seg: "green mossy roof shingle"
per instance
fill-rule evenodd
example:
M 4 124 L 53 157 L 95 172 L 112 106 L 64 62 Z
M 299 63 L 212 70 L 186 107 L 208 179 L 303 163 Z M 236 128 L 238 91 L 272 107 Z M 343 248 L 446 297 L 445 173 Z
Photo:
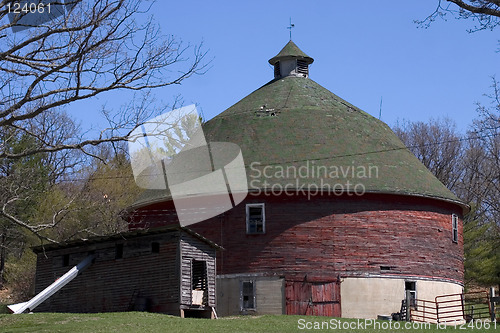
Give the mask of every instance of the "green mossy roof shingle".
M 314 59 L 305 54 L 302 50 L 300 50 L 296 44 L 292 41 L 290 40 L 277 55 L 269 60 L 269 64 L 273 65 L 278 61 L 281 59 L 292 58 L 297 58 L 305 61 L 309 64 L 313 63 Z
M 233 142 L 241 148 L 247 171 L 249 189 L 260 190 L 264 187 L 303 186 L 333 186 L 337 184 L 363 184 L 366 192 L 411 195 L 435 198 L 456 203 L 465 207 L 404 145 L 386 124 L 340 98 L 310 79 L 301 77 L 286 77 L 269 82 L 206 123 L 203 127 L 207 142 Z M 323 173 L 324 168 L 330 169 L 343 167 L 345 171 L 350 166 L 359 171 L 359 167 L 378 172 L 367 179 L 351 173 L 337 177 Z M 168 191 L 146 191 L 132 207 L 139 207 L 154 202 L 169 199 L 169 195 Z M 280 169 L 299 170 L 299 167 L 320 170 L 322 175 L 309 175 L 305 177 L 296 177 L 290 172 L 284 175 L 276 174 Z M 274 174 L 269 179 L 262 173 L 266 167 L 268 172 Z

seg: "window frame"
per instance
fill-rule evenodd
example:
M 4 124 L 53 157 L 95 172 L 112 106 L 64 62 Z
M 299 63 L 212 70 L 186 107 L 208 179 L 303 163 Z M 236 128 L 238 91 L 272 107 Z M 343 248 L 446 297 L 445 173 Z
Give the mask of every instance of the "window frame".
M 240 280 L 240 310 L 241 312 L 248 311 L 256 311 L 257 306 L 256 305 L 256 281 L 251 279 L 246 279 L 248 280 Z M 244 295 L 244 284 L 247 283 L 251 283 L 252 285 L 252 294 L 250 295 Z M 245 301 L 244 303 L 244 298 L 245 296 L 249 296 L 253 298 L 252 299 L 253 307 L 244 307 Z
M 452 242 L 454 243 L 458 243 L 458 217 L 456 214 L 452 214 Z
M 246 234 L 249 235 L 254 235 L 265 234 L 266 232 L 266 227 L 265 208 L 265 204 L 263 203 L 254 203 L 252 204 L 246 204 Z M 250 208 L 254 208 L 252 207 L 259 207 L 261 208 L 262 216 L 262 231 L 257 231 L 251 232 L 250 227 Z
M 416 305 L 417 295 L 417 281 L 409 280 L 405 280 L 405 298 L 403 299 L 406 299 L 406 292 L 409 291 L 411 296 L 410 297 L 410 304 L 407 304 L 407 306 L 409 306 L 413 308 L 413 309 L 417 309 L 417 303 Z M 406 288 L 409 286 L 413 286 L 413 290 L 412 288 Z

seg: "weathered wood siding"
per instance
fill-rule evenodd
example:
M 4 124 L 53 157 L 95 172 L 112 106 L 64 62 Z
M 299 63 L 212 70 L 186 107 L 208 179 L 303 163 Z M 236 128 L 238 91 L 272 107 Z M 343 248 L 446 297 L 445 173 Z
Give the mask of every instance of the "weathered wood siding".
M 215 307 L 216 305 L 216 250 L 208 244 L 199 239 L 185 233 L 183 233 L 180 240 L 181 258 L 182 256 L 181 269 L 181 299 L 180 303 L 187 306 L 191 305 L 192 293 L 192 259 L 206 262 L 208 285 L 208 306 Z
M 306 276 L 322 278 L 340 275 L 341 277 L 379 275 L 418 276 L 462 283 L 464 275 L 463 261 L 462 210 L 458 205 L 433 199 L 399 195 L 366 194 L 362 196 L 335 196 L 319 195 L 311 197 L 297 195 L 289 196 L 249 196 L 235 208 L 216 217 L 189 227 L 226 249 L 218 254 L 218 274 L 260 273 L 289 275 L 298 278 Z M 175 216 L 172 202 L 165 202 L 146 207 L 134 213 L 131 229 L 143 224 L 160 225 L 160 217 L 165 214 L 174 222 Z M 266 225 L 266 235 L 246 235 L 245 203 L 265 203 Z M 452 242 L 452 227 L 451 216 L 455 212 L 459 217 L 459 232 L 458 243 Z
M 215 250 L 206 243 L 179 231 L 143 236 L 133 238 L 101 242 L 82 246 L 53 250 L 37 254 L 36 291 L 38 293 L 79 262 L 91 251 L 96 255 L 95 262 L 61 290 L 39 306 L 35 311 L 68 312 L 97 312 L 143 310 L 179 315 L 180 295 L 180 243 L 187 253 L 197 257 L 211 259 L 208 273 L 213 281 L 215 280 Z M 117 243 L 123 244 L 123 258 L 115 259 Z M 159 253 L 152 253 L 152 242 L 159 242 Z M 63 256 L 69 253 L 69 265 L 63 268 Z M 200 245 L 209 255 L 196 249 Z M 215 303 L 215 296 L 210 299 Z
M 287 281 L 285 289 L 286 299 L 286 313 L 290 315 L 311 315 L 318 316 L 341 317 L 341 308 L 340 281 L 328 282 L 289 281 Z

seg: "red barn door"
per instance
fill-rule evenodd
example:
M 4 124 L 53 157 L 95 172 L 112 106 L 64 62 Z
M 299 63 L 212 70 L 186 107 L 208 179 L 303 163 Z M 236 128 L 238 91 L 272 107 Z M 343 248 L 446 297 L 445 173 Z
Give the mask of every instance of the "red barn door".
M 286 281 L 286 310 L 288 315 L 304 315 L 341 317 L 340 296 L 340 285 L 336 282 L 315 282 L 293 281 Z

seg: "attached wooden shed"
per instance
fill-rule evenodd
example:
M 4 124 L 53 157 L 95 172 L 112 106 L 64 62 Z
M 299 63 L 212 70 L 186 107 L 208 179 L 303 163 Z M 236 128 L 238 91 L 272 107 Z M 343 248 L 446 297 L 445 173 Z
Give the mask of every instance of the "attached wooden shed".
M 37 256 L 37 266 L 35 286 L 36 294 L 43 290 L 90 254 L 94 255 L 93 263 L 78 276 L 59 291 L 34 310 L 38 312 L 107 312 L 130 311 L 150 311 L 182 316 L 209 317 L 214 316 L 216 303 L 216 251 L 222 248 L 189 229 L 176 226 L 146 231 L 135 231 L 110 236 L 74 241 L 64 244 L 39 246 L 33 249 Z

